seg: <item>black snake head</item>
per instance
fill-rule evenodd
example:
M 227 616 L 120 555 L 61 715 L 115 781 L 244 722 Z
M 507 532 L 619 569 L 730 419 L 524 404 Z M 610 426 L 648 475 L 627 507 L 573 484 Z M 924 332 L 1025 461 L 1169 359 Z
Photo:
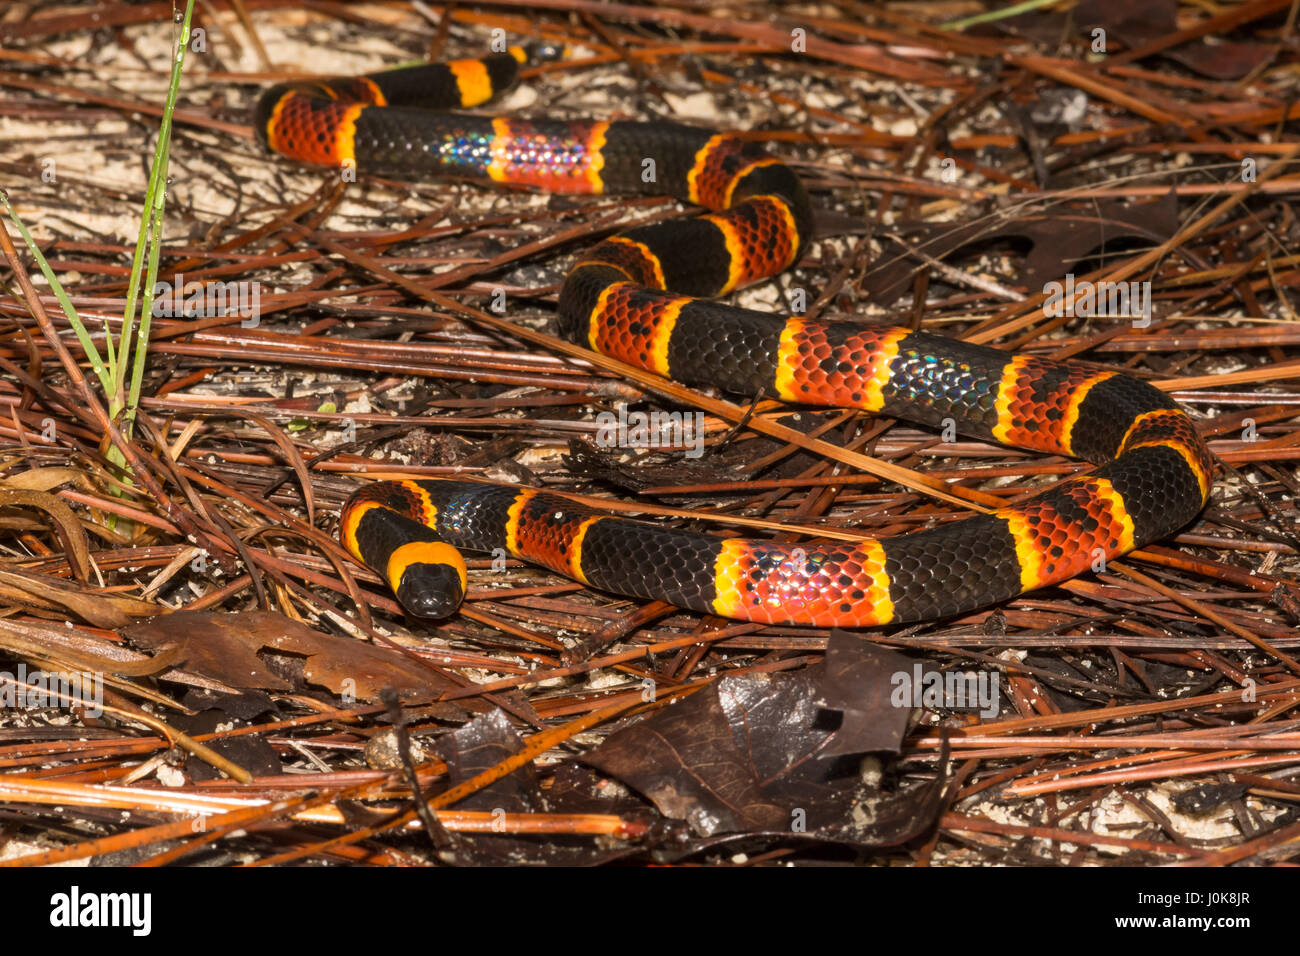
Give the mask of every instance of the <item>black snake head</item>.
M 405 609 L 413 615 L 421 618 L 440 619 L 448 617 L 458 609 L 464 597 L 464 589 L 456 569 L 448 565 L 438 564 L 415 564 L 406 568 L 396 591 L 396 596 Z

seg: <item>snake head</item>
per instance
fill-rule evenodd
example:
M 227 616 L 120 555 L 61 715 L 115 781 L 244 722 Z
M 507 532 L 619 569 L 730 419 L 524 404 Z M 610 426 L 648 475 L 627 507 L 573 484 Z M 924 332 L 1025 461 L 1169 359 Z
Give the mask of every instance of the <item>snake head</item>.
M 412 615 L 423 618 L 440 619 L 448 617 L 458 609 L 464 597 L 465 591 L 461 577 L 456 568 L 448 564 L 420 564 L 409 565 L 402 574 L 395 593 L 403 607 Z

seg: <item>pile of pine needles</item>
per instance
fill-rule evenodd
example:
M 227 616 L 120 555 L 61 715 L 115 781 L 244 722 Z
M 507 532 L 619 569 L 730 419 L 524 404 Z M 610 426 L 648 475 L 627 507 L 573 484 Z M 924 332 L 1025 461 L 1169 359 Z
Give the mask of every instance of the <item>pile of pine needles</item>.
M 1296 315 L 1300 116 L 1295 3 L 1028 3 L 1014 16 L 976 2 L 784 5 L 504 0 L 467 7 L 218 0 L 196 7 L 183 35 L 169 3 L 91 2 L 0 20 L 0 183 L 11 207 L 0 234 L 0 856 L 6 862 L 346 863 L 857 860 L 897 864 L 1271 864 L 1300 855 L 1300 317 Z M 563 118 L 668 118 L 743 132 L 796 165 L 819 206 L 819 238 L 795 269 L 738 297 L 751 308 L 912 326 L 1143 377 L 1190 409 L 1221 465 L 1213 500 L 1194 525 L 1093 574 L 957 620 L 848 633 L 739 624 L 612 596 L 500 556 L 472 558 L 468 601 L 446 622 L 415 620 L 337 544 L 337 509 L 362 477 L 461 476 L 549 490 L 676 526 L 798 539 L 906 533 L 1018 498 L 1086 467 L 846 411 L 800 410 L 664 383 L 556 337 L 555 294 L 574 255 L 626 225 L 692 213 L 671 199 L 561 198 L 458 182 L 357 181 L 269 156 L 247 123 L 260 88 L 293 75 L 359 73 L 414 60 L 484 55 L 497 36 L 565 44 L 568 57 L 531 68 L 503 112 Z M 599 415 L 619 410 L 699 413 L 706 449 L 599 447 Z M 1150 284 L 1152 317 L 1052 315 L 1044 284 L 1065 277 Z M 988 706 L 891 706 L 895 676 L 984 675 L 995 689 Z M 183 316 L 138 307 L 157 293 L 225 282 L 256 296 L 256 311 Z M 140 365 L 100 378 L 85 349 L 126 358 Z

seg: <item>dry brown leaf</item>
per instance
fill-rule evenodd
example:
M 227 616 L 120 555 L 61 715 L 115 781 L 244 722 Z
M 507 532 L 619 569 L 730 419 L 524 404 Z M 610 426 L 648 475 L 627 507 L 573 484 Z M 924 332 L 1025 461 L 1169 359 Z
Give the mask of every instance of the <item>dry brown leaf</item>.
M 60 580 L 19 571 L 0 570 L 0 605 L 6 604 L 46 615 L 53 613 L 71 613 L 93 625 L 108 628 L 123 627 L 133 617 L 145 617 L 161 613 L 164 609 L 156 605 L 117 595 L 107 595 L 81 589 L 67 588 Z
M 0 479 L 0 487 L 15 490 L 49 491 L 56 487 L 66 484 L 75 484 L 84 489 L 91 485 L 84 473 L 72 467 L 52 466 L 24 471 Z
M 0 488 L 0 507 L 35 508 L 46 512 L 53 521 L 55 529 L 75 577 L 82 582 L 88 582 L 91 563 L 87 536 L 74 512 L 64 501 L 45 491 L 29 489 Z
M 289 683 L 269 670 L 257 654 L 264 649 L 305 657 L 304 678 L 340 694 L 366 700 L 378 700 L 380 691 L 390 687 L 406 697 L 428 698 L 458 685 L 396 650 L 368 644 L 358 640 L 320 633 L 277 613 L 258 611 L 231 613 L 200 611 L 181 611 L 124 629 L 122 634 L 138 646 L 153 648 L 175 645 L 180 649 L 178 660 L 185 668 L 235 687 L 274 690 L 291 690 Z

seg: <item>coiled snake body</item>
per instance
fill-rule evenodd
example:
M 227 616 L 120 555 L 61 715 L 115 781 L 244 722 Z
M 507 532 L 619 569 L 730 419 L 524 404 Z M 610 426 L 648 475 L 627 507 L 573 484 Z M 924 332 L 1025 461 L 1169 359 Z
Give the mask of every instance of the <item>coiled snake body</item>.
M 724 538 L 606 515 L 545 492 L 439 479 L 371 483 L 356 493 L 342 511 L 340 535 L 348 550 L 385 578 L 409 612 L 443 617 L 457 608 L 466 588 L 465 566 L 456 549 L 505 552 L 605 590 L 732 618 L 761 622 L 857 627 L 933 619 L 976 609 L 1080 574 L 1101 554 L 1112 557 L 1169 534 L 1195 517 L 1208 498 L 1214 469 L 1192 421 L 1161 391 L 1125 375 L 1006 352 L 907 329 L 858 326 L 756 312 L 707 300 L 793 266 L 811 235 L 811 204 L 793 169 L 731 135 L 670 123 L 527 121 L 434 111 L 478 105 L 515 83 L 525 52 L 509 53 L 340 80 L 273 87 L 259 100 L 255 126 L 270 148 L 294 159 L 398 177 L 462 176 L 568 193 L 636 192 L 673 195 L 711 210 L 699 216 L 633 228 L 595 245 L 569 271 L 558 301 L 562 330 L 574 342 L 677 381 L 808 404 L 861 409 L 935 426 L 950 418 L 964 435 L 1101 463 L 1021 504 L 898 537 L 785 545 L 759 539 Z

